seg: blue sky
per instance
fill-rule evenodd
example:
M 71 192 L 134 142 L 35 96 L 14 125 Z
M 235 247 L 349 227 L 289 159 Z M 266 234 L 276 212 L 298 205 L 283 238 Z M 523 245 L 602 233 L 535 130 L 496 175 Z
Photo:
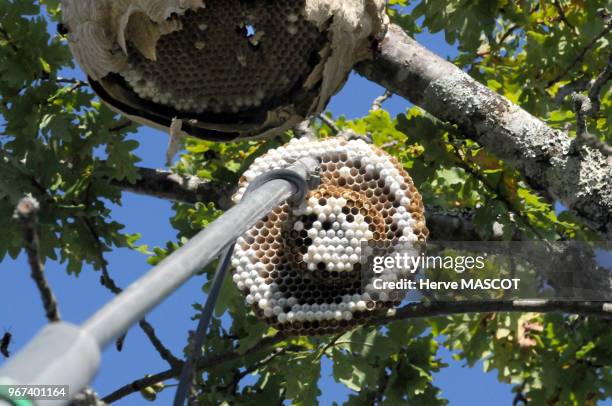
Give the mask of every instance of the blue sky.
M 13 335 L 12 352 L 21 349 L 46 322 L 38 293 L 29 276 L 29 266 L 22 255 L 17 261 L 5 260 L 0 265 L 0 334 L 7 328 Z M 111 347 L 104 352 L 101 369 L 93 385 L 102 396 L 123 385 L 150 373 L 156 373 L 167 368 L 139 328 L 131 328 L 122 354 Z M 483 373 L 481 364 L 471 369 L 453 361 L 449 352 L 442 348 L 441 355 L 450 366 L 435 376 L 435 384 L 442 388 L 443 394 L 454 405 L 471 405 L 512 404 L 511 386 L 499 384 L 495 375 Z M 98 308 L 112 298 L 111 294 L 99 284 L 99 274 L 86 267 L 79 277 L 68 276 L 61 264 L 47 263 L 46 270 L 49 281 L 58 299 L 62 316 L 67 321 L 81 323 Z M 172 213 L 170 202 L 124 193 L 123 206 L 113 206 L 113 216 L 115 220 L 126 225 L 126 232 L 143 234 L 141 242 L 150 246 L 162 246 L 177 236 L 168 221 Z M 148 319 L 156 328 L 159 337 L 174 353 L 180 355 L 185 344 L 187 331 L 196 327 L 191 318 L 193 311 L 191 305 L 204 299 L 201 289 L 204 280 L 196 276 L 149 315 Z M 349 117 L 366 115 L 373 99 L 383 93 L 383 89 L 353 74 L 344 90 L 332 100 L 329 109 L 335 116 L 343 114 Z M 107 255 L 110 271 L 119 286 L 125 287 L 149 269 L 144 255 L 123 248 Z M 143 128 L 132 137 L 141 144 L 137 152 L 142 159 L 141 165 L 158 168 L 164 166 L 167 135 L 155 130 Z M 319 401 L 325 405 L 345 399 L 348 393 L 344 386 L 335 383 L 331 377 L 331 364 L 327 359 L 323 366 L 323 377 L 320 383 L 322 394 Z M 445 43 L 442 35 L 432 35 L 425 33 L 416 38 L 441 56 L 455 56 L 456 48 Z M 404 111 L 411 106 L 404 100 L 395 96 L 384 105 L 394 115 Z M 119 405 L 151 405 L 137 394 L 115 403 Z M 170 404 L 174 391 L 169 389 L 161 394 L 153 404 L 162 405 Z

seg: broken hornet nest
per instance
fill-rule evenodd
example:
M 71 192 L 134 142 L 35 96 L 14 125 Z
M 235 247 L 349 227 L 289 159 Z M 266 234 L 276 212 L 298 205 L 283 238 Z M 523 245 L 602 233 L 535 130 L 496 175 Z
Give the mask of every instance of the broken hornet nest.
M 354 64 L 371 56 L 372 43 L 384 36 L 388 21 L 383 0 L 63 0 L 63 19 L 71 50 L 96 91 L 105 102 L 134 121 L 164 129 L 169 128 L 173 118 L 182 119 L 184 134 L 217 141 L 271 136 L 284 131 L 323 110 L 331 97 L 343 86 Z
M 383 248 L 386 254 L 403 252 L 417 257 L 423 251 L 428 232 L 425 223 L 423 202 L 410 177 L 396 160 L 383 151 L 360 140 L 348 141 L 338 138 L 320 141 L 301 138 L 259 157 L 244 174 L 234 200 L 239 201 L 252 181 L 262 174 L 274 169 L 286 168 L 302 157 L 315 157 L 321 160 L 320 186 L 311 191 L 299 208 L 283 204 L 261 220 L 236 242 L 232 261 L 234 282 L 258 317 L 270 325 L 289 334 L 317 335 L 346 330 L 358 324 L 365 324 L 373 317 L 382 316 L 399 304 L 406 291 L 375 289 L 373 277 L 393 283 L 409 276 L 409 270 L 389 268 L 376 276 L 365 258 L 370 258 L 372 251 Z

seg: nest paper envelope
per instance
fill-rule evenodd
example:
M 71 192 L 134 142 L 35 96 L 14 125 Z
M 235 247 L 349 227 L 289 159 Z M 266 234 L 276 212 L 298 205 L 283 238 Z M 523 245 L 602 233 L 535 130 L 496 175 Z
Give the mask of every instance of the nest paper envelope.
M 112 107 L 138 122 L 167 129 L 174 117 L 183 120 L 183 131 L 190 135 L 217 141 L 273 136 L 322 111 L 332 96 L 342 87 L 354 65 L 360 61 L 371 57 L 373 44 L 384 36 L 388 22 L 384 0 L 339 1 L 329 0 L 259 0 L 253 1 L 224 0 L 63 0 L 64 23 L 68 31 L 70 48 L 100 97 Z

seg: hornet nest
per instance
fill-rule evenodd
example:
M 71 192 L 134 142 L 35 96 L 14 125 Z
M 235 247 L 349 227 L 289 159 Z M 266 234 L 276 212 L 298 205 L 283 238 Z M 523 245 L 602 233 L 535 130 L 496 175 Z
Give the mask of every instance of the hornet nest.
M 107 104 L 137 122 L 165 129 L 169 128 L 173 118 L 182 119 L 184 133 L 205 139 L 223 141 L 275 135 L 322 111 L 331 97 L 342 87 L 354 64 L 372 56 L 372 44 L 384 35 L 388 21 L 383 0 L 63 0 L 63 19 L 71 49 L 77 61 L 88 76 L 94 89 Z
M 321 186 L 312 190 L 301 205 L 293 208 L 285 203 L 261 220 L 236 242 L 232 261 L 234 282 L 258 317 L 278 329 L 291 334 L 317 335 L 346 330 L 358 324 L 366 324 L 371 318 L 383 315 L 402 301 L 405 291 L 375 289 L 372 282 L 374 277 L 393 282 L 410 276 L 408 270 L 390 268 L 375 276 L 365 260 L 375 250 L 382 249 L 385 254 L 404 252 L 416 257 L 422 252 L 428 233 L 425 223 L 423 202 L 410 177 L 396 160 L 383 151 L 360 140 L 347 141 L 339 138 L 315 141 L 304 138 L 293 140 L 285 146 L 271 151 L 256 160 L 242 178 L 234 200 L 239 201 L 249 185 L 258 175 L 274 169 L 286 168 L 302 157 L 315 157 L 321 160 Z

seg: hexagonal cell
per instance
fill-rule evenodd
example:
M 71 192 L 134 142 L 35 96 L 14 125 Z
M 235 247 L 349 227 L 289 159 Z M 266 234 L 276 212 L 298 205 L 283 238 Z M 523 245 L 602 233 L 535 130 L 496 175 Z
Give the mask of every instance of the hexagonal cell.
M 280 160 L 287 166 L 301 157 L 314 156 L 327 163 L 321 167 L 321 185 L 307 195 L 304 202 L 297 207 L 282 206 L 255 227 L 236 246 L 232 263 L 249 272 L 247 277 L 234 278 L 237 287 L 254 285 L 252 271 L 256 271 L 257 293 L 247 292 L 247 303 L 251 305 L 262 320 L 289 334 L 324 334 L 347 329 L 384 313 L 402 300 L 402 291 L 372 291 L 372 284 L 366 282 L 374 277 L 373 273 L 362 272 L 362 242 L 368 241 L 376 244 L 377 249 L 390 249 L 399 242 L 412 243 L 425 240 L 427 235 L 422 201 L 409 176 L 394 159 L 382 151 L 362 141 L 348 141 L 337 139 L 318 141 L 299 139 L 292 142 L 278 150 L 269 152 L 256 160 L 240 181 L 239 191 L 234 198 L 240 200 L 250 181 L 268 170 L 278 168 Z M 257 244 L 263 237 L 271 235 L 273 229 L 279 237 L 273 245 L 266 245 L 267 255 L 259 254 L 266 243 Z M 399 280 L 401 275 L 394 271 L 384 276 L 393 281 Z M 366 168 L 371 178 L 368 182 L 356 167 Z M 410 198 L 405 197 L 406 190 L 411 192 Z M 349 179 L 355 185 L 348 187 Z M 260 266 L 262 262 L 266 263 L 265 269 Z
M 321 112 L 333 94 L 340 88 L 355 64 L 370 54 L 372 42 L 383 38 L 388 21 L 383 0 L 369 0 L 347 4 L 309 0 L 191 0 L 187 1 L 163 0 L 152 2 L 145 0 L 63 0 L 63 14 L 71 51 L 92 82 L 94 90 L 111 106 L 139 122 L 165 128 L 169 128 L 174 117 L 182 119 L 182 130 L 191 135 L 218 141 L 276 135 L 309 117 Z

